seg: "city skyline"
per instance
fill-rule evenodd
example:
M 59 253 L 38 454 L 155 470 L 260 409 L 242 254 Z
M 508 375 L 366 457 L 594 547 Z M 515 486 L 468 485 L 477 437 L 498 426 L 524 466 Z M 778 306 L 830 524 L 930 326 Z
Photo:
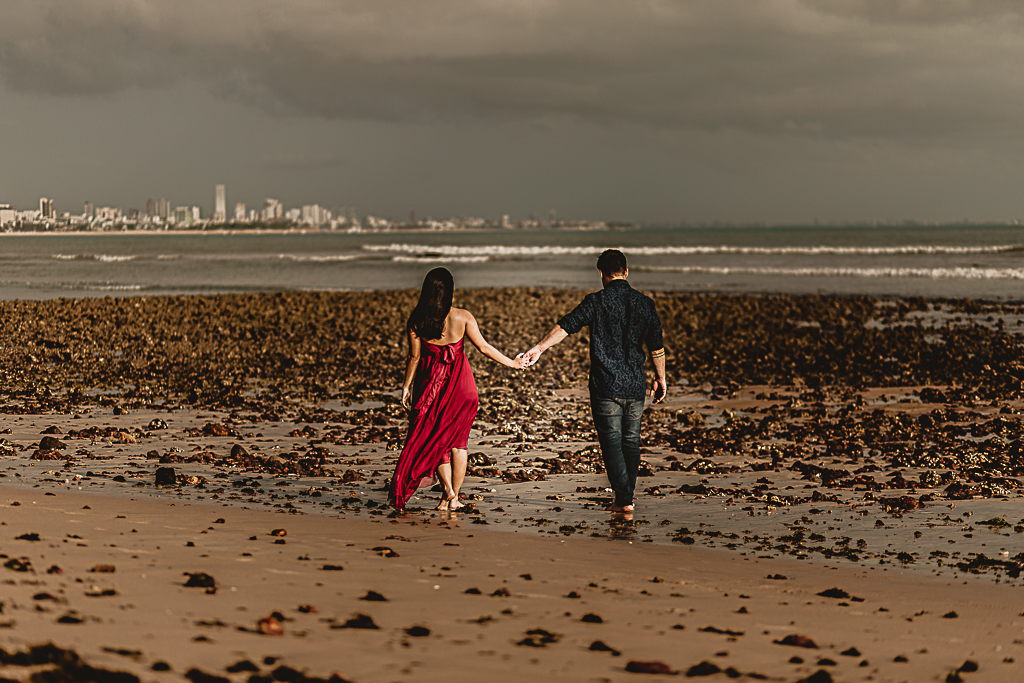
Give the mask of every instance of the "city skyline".
M 381 4 L 360 0 L 294 2 L 153 0 L 62 3 L 51 0 L 11 0 L 0 7 L 0 129 L 5 133 L 5 162 L 0 167 L 0 199 L 24 207 L 51 196 L 64 208 L 85 203 L 131 207 L 158 195 L 211 211 L 210 187 L 222 183 L 238 192 L 225 206 L 276 197 L 287 205 L 353 206 L 373 215 L 543 215 L 552 207 L 573 218 L 662 222 L 827 222 L 916 219 L 924 221 L 995 220 L 1024 217 L 1024 145 L 1018 109 L 1024 92 L 1016 67 L 1024 50 L 1024 16 L 1012 2 L 770 0 L 749 4 L 654 0 L 636 5 L 539 0 L 501 5 L 462 0 Z

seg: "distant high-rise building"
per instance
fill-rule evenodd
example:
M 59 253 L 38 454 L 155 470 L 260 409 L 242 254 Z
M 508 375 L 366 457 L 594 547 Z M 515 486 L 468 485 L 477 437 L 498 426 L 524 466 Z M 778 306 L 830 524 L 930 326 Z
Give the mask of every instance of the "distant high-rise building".
M 264 207 L 260 218 L 265 222 L 269 222 L 280 221 L 283 217 L 284 213 L 282 203 L 278 200 L 271 198 L 267 198 L 264 203 Z
M 0 225 L 7 225 L 16 222 L 17 218 L 17 210 L 13 208 L 11 204 L 0 204 Z
M 177 227 L 190 227 L 193 223 L 193 212 L 192 207 L 182 206 L 174 208 L 173 217 L 174 222 Z
M 234 222 L 245 222 L 247 219 L 247 208 L 245 203 L 236 203 L 234 207 Z
M 226 206 L 225 185 L 221 184 L 215 185 L 215 207 L 212 221 L 218 223 L 222 223 L 226 222 Z
M 99 207 L 96 211 L 96 218 L 102 221 L 115 221 L 120 219 L 122 214 L 120 207 Z
M 318 227 L 330 221 L 331 217 L 330 211 L 316 204 L 312 205 L 303 205 L 301 212 L 301 223 L 305 225 L 316 226 Z
M 55 218 L 54 207 L 54 200 L 43 197 L 39 199 L 39 208 L 40 218 L 45 219 L 50 219 Z
M 86 219 L 90 219 L 94 217 L 95 213 L 94 206 L 92 202 L 86 201 L 84 204 L 83 213 Z
M 508 229 L 512 227 L 509 215 L 506 214 L 501 217 L 501 228 Z
M 146 215 L 150 218 L 154 218 L 157 214 L 157 202 L 152 199 L 148 199 L 146 205 Z
M 171 215 L 171 209 L 169 200 L 163 198 L 158 201 L 157 206 L 157 215 L 162 219 L 167 220 Z

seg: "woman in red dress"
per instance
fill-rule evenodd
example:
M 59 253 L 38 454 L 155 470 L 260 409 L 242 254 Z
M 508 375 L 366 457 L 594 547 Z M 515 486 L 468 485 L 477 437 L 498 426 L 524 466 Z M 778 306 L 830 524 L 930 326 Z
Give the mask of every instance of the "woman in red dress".
M 419 301 L 410 316 L 407 327 L 410 349 L 402 393 L 402 405 L 411 410 L 409 432 L 390 484 L 389 501 L 396 509 L 404 510 L 406 503 L 424 479 L 436 475 L 444 488 L 438 510 L 453 510 L 463 507 L 458 495 L 466 473 L 468 437 L 478 406 L 478 395 L 474 377 L 463 348 L 466 336 L 486 357 L 509 367 L 521 369 L 524 361 L 509 358 L 490 345 L 483 337 L 475 319 L 469 311 L 452 307 L 454 286 L 451 273 L 446 268 L 434 268 L 425 277 Z

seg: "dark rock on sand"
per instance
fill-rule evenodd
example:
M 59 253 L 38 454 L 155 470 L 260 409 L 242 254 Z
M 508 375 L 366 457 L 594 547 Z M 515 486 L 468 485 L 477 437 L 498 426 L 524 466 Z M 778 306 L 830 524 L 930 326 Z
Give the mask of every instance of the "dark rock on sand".
M 602 641 L 598 640 L 592 643 L 589 647 L 589 651 L 602 652 L 608 652 L 612 654 L 612 656 L 621 656 L 620 652 L 609 646 Z
M 526 637 L 519 641 L 516 645 L 523 646 L 541 648 L 553 643 L 558 642 L 561 638 L 560 634 L 550 632 L 544 629 L 530 629 L 526 633 Z
M 339 625 L 332 625 L 331 628 L 352 629 L 361 629 L 376 630 L 380 628 L 374 621 L 371 616 L 361 613 L 356 613 L 344 623 Z
M 208 574 L 201 572 L 193 573 L 185 572 L 184 574 L 189 577 L 183 585 L 186 587 L 197 587 L 206 589 L 206 593 L 211 594 L 215 593 L 217 589 L 216 584 L 216 580 Z
M 41 450 L 62 450 L 68 447 L 62 442 L 58 439 L 52 436 L 44 436 L 40 441 L 38 447 Z
M 431 632 L 430 629 L 422 626 L 415 626 L 404 629 L 404 632 L 408 635 L 412 637 L 424 637 L 429 636 Z
M 625 671 L 633 673 L 670 675 L 676 672 L 665 662 L 657 661 L 645 661 L 631 660 L 625 667 Z M 707 669 L 709 673 L 699 673 L 693 675 L 709 675 L 712 673 L 717 673 L 720 669 L 711 663 Z M 708 662 L 703 662 L 695 666 L 701 667 Z M 710 667 L 714 667 L 715 671 L 710 671 Z
M 154 484 L 157 486 L 175 486 L 177 482 L 174 468 L 168 467 L 160 467 L 156 470 Z
M 796 634 L 791 634 L 780 640 L 774 641 L 776 644 L 799 647 L 818 649 L 816 643 L 810 638 L 804 635 Z

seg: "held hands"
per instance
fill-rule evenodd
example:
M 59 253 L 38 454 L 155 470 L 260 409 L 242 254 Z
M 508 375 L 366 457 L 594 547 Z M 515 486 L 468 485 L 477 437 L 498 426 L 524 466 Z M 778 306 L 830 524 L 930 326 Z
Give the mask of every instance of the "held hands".
M 518 355 L 516 359 L 522 359 L 524 368 L 531 366 L 537 362 L 543 352 L 536 346 L 526 352 Z
M 656 378 L 651 388 L 650 395 L 653 399 L 653 403 L 657 404 L 661 402 L 666 398 L 667 392 L 667 386 L 665 378 Z

